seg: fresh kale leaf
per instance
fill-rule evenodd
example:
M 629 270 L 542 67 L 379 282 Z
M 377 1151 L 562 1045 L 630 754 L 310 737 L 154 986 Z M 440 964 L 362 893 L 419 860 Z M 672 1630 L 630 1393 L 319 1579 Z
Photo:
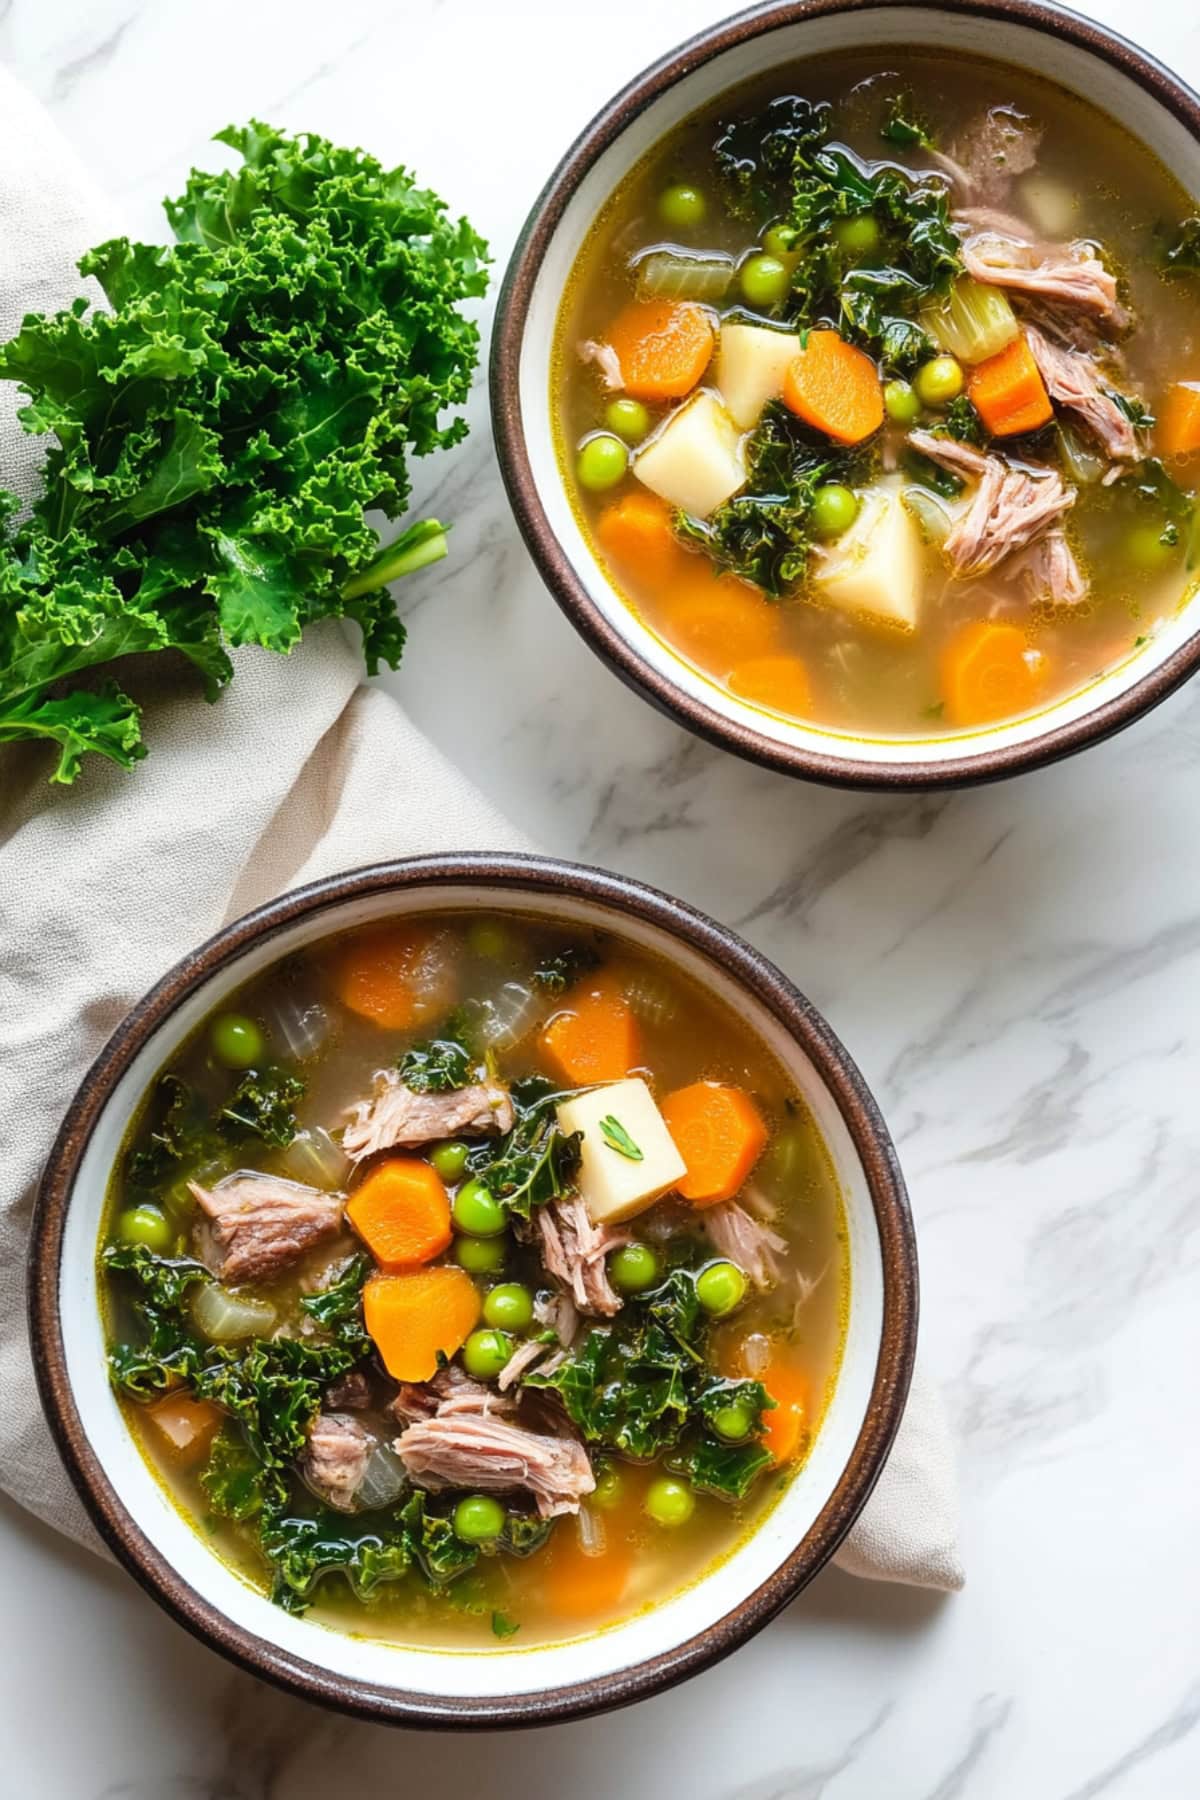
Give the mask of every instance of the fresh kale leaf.
M 336 1282 L 318 1292 L 301 1298 L 300 1309 L 331 1335 L 340 1346 L 358 1355 L 365 1355 L 371 1346 L 364 1326 L 362 1304 L 362 1288 L 372 1265 L 367 1257 L 359 1256 L 354 1258 Z
M 712 1435 L 696 1433 L 688 1436 L 680 1450 L 670 1457 L 669 1466 L 701 1491 L 731 1500 L 743 1499 L 759 1476 L 773 1462 L 770 1453 L 759 1443 L 729 1444 Z
M 127 1275 L 132 1279 L 144 1300 L 160 1311 L 181 1311 L 192 1288 L 211 1280 L 211 1272 L 201 1263 L 189 1257 L 167 1257 L 152 1251 L 144 1245 L 109 1244 L 101 1254 L 102 1267 L 111 1274 Z
M 297 1121 L 294 1108 L 305 1092 L 305 1081 L 300 1077 L 277 1068 L 268 1068 L 260 1074 L 252 1071 L 243 1077 L 232 1096 L 218 1114 L 218 1122 L 232 1137 L 255 1136 L 267 1145 L 282 1148 L 290 1144 L 296 1135 Z
M 1107 389 L 1109 396 L 1117 407 L 1136 430 L 1152 430 L 1157 422 L 1154 414 L 1136 397 L 1125 394 L 1115 389 Z
M 970 399 L 964 394 L 959 394 L 947 407 L 943 419 L 945 430 L 952 437 L 959 441 L 977 445 L 984 443 L 986 434 L 981 417 Z
M 832 128 L 832 109 L 826 102 L 812 102 L 801 96 L 787 95 L 774 98 L 761 112 L 723 124 L 712 148 L 718 171 L 725 181 L 727 203 L 732 212 L 757 224 L 766 220 L 786 199 L 793 166 L 800 155 L 826 142 Z
M 270 1502 L 281 1503 L 284 1497 L 279 1474 L 254 1453 L 240 1434 L 223 1429 L 214 1440 L 206 1464 L 199 1477 L 201 1486 L 215 1515 L 241 1522 L 257 1517 Z
M 396 1518 L 357 1527 L 345 1518 L 325 1511 L 318 1517 L 279 1515 L 264 1521 L 260 1535 L 261 1546 L 275 1576 L 271 1599 L 290 1613 L 304 1613 L 321 1581 L 331 1574 L 341 1574 L 358 1600 L 369 1601 L 381 1587 L 403 1580 L 414 1563 L 410 1531 Z
M 58 750 L 53 780 L 71 783 L 89 752 L 129 768 L 142 754 L 138 704 L 97 670 L 132 655 L 174 650 L 194 666 L 210 699 L 233 676 L 229 648 L 250 642 L 286 653 L 314 620 L 343 614 L 358 621 L 368 671 L 399 661 L 405 636 L 385 584 L 445 553 L 445 531 L 433 520 L 411 527 L 386 547 L 363 515 L 372 509 L 398 520 L 410 499 L 408 460 L 457 443 L 478 350 L 478 328 L 461 306 L 486 291 L 486 245 L 406 172 L 311 135 L 290 138 L 255 122 L 218 135 L 242 157 L 238 170 L 192 176 L 182 197 L 165 206 L 177 242 L 168 247 L 113 240 L 86 254 L 79 267 L 104 290 L 104 310 L 82 300 L 55 316 L 30 316 L 0 351 L 0 375 L 24 387 L 23 426 L 54 440 L 31 511 L 0 492 L 0 741 L 40 738 Z
M 453 1038 L 444 1037 L 413 1046 L 404 1054 L 399 1066 L 399 1074 L 402 1081 L 415 1092 L 440 1094 L 464 1087 L 474 1079 L 473 1059 L 465 1044 Z
M 1163 262 L 1168 271 L 1192 273 L 1200 272 L 1200 217 L 1192 215 L 1182 221 L 1163 249 Z
M 934 146 L 934 135 L 927 119 L 917 106 L 911 92 L 907 90 L 889 99 L 880 128 L 880 135 L 883 140 L 904 148 L 919 147 L 927 149 Z
M 564 945 L 547 951 L 540 958 L 531 978 L 535 984 L 551 995 L 560 995 L 577 980 L 597 967 L 600 959 L 596 951 L 586 943 Z
M 520 1623 L 509 1618 L 503 1611 L 493 1610 L 491 1614 L 491 1628 L 494 1635 L 499 1639 L 505 1639 L 514 1635 L 521 1630 Z
M 511 1130 L 496 1142 L 482 1143 L 473 1149 L 468 1163 L 472 1174 L 485 1182 L 495 1198 L 501 1202 L 509 1216 L 528 1220 L 536 1207 L 566 1192 L 581 1159 L 581 1133 L 564 1134 L 557 1121 L 554 1104 L 561 1096 L 541 1077 L 533 1083 L 514 1084 L 511 1094 L 518 1114 Z
M 126 1176 L 133 1186 L 151 1188 L 180 1174 L 184 1165 L 194 1166 L 213 1150 L 216 1140 L 204 1106 L 187 1083 L 178 1075 L 168 1072 L 159 1078 L 150 1101 L 150 1127 L 146 1143 L 132 1150 L 126 1160 Z

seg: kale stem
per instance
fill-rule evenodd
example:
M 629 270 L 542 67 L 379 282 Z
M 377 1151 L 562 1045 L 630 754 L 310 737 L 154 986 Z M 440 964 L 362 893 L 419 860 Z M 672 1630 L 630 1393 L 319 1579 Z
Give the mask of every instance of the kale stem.
M 341 592 L 344 599 L 351 600 L 438 561 L 447 554 L 447 527 L 435 520 L 423 520 L 409 527 L 379 553 L 368 566 L 345 583 Z

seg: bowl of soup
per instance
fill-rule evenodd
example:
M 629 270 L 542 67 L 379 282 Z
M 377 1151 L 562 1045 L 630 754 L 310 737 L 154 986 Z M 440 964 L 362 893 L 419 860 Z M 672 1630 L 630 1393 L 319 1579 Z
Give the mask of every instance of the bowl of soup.
M 169 1612 L 214 1648 L 294 1691 L 364 1715 L 403 1723 L 490 1724 L 561 1719 L 638 1698 L 709 1664 L 766 1622 L 826 1562 L 854 1521 L 884 1464 L 906 1397 L 916 1334 L 916 1260 L 904 1187 L 885 1126 L 855 1066 L 821 1018 L 777 969 L 719 925 L 638 883 L 541 858 L 424 859 L 363 870 L 295 892 L 233 925 L 179 965 L 133 1010 L 85 1080 L 50 1156 L 32 1242 L 33 1333 L 44 1405 L 69 1470 L 96 1525 L 122 1562 Z
M 761 8 L 706 32 L 632 82 L 582 132 L 536 202 L 508 270 L 493 341 L 491 398 L 500 460 L 519 524 L 547 585 L 586 639 L 635 690 L 705 737 L 784 771 L 850 785 L 921 786 L 998 778 L 1078 750 L 1138 717 L 1194 671 L 1200 652 L 1193 601 L 1200 570 L 1196 493 L 1200 454 L 1200 104 L 1175 76 L 1100 26 L 1030 0 L 922 6 L 809 1 Z

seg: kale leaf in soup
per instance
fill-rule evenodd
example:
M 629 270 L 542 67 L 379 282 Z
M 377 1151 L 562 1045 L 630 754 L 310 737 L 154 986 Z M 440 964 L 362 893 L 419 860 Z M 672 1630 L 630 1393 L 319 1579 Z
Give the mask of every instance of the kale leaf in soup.
M 153 1084 L 117 1168 L 99 1254 L 112 1380 L 140 1447 L 174 1498 L 217 1551 L 287 1610 L 403 1643 L 551 1642 L 601 1627 L 676 1591 L 732 1550 L 807 1456 L 839 1364 L 848 1278 L 839 1194 L 821 1141 L 799 1095 L 748 1028 L 669 965 L 611 935 L 568 932 L 538 919 L 445 915 L 378 925 L 317 946 L 260 976 L 200 1028 Z

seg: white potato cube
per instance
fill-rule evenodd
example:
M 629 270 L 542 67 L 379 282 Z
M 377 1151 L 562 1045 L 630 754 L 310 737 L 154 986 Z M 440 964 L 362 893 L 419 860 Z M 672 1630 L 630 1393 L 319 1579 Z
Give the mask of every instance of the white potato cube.
M 1038 229 L 1051 239 L 1064 239 L 1076 232 L 1079 209 L 1078 196 L 1066 185 L 1049 177 L 1033 174 L 1021 179 L 1018 189 L 1022 202 Z
M 557 1109 L 558 1124 L 565 1133 L 583 1132 L 579 1178 L 580 1192 L 591 1220 L 597 1225 L 618 1223 L 640 1213 L 685 1177 L 686 1167 L 647 1084 L 639 1078 L 629 1078 L 588 1091 L 561 1103 Z
M 788 366 L 801 353 L 798 334 L 753 325 L 727 324 L 721 327 L 718 356 L 718 386 L 726 407 L 736 425 L 745 431 L 756 425 L 767 403 L 781 394 Z
M 899 482 L 887 482 L 863 494 L 860 513 L 853 526 L 814 561 L 812 579 L 816 593 L 843 612 L 914 632 L 917 626 L 923 571 L 921 538 L 916 524 L 901 500 Z
M 705 518 L 744 484 L 746 478 L 741 435 L 731 416 L 711 392 L 703 389 L 684 403 L 638 455 L 633 466 L 634 474 L 663 500 L 699 518 Z

